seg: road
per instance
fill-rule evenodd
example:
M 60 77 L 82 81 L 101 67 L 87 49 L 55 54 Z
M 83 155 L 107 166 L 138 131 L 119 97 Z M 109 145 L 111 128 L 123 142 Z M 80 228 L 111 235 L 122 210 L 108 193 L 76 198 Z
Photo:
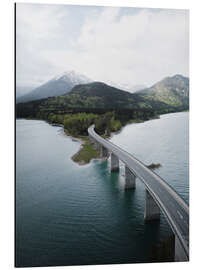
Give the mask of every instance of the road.
M 111 142 L 104 139 L 97 134 L 94 130 L 94 124 L 88 128 L 88 134 L 94 139 L 106 148 L 107 148 L 109 152 L 113 152 L 132 172 L 134 174 L 144 183 L 147 189 L 158 205 L 164 214 L 170 225 L 174 233 L 178 238 L 188 258 L 189 258 L 189 207 L 181 197 L 177 194 L 175 190 L 171 187 L 160 177 L 151 170 L 147 168 L 144 164 L 129 153 L 117 146 Z

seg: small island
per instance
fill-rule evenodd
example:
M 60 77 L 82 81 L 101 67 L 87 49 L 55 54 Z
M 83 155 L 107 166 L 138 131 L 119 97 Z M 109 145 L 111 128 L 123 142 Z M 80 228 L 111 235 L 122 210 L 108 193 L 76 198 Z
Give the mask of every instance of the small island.
M 156 169 L 161 167 L 161 164 L 160 163 L 154 164 L 156 163 L 151 163 L 151 164 L 146 166 L 150 169 Z

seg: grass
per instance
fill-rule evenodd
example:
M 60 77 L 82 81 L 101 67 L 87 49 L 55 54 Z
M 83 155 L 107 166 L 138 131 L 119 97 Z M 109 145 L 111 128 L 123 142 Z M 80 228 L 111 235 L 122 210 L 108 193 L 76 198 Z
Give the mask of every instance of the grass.
M 74 155 L 72 156 L 72 160 L 80 165 L 84 165 L 89 163 L 92 159 L 100 158 L 100 151 L 95 149 L 94 146 L 94 144 L 90 141 L 88 136 L 81 136 L 73 134 L 70 134 L 67 129 L 64 129 L 65 133 L 69 136 L 71 136 L 82 141 L 81 149 Z M 127 122 L 127 123 L 122 126 L 124 126 L 130 123 L 140 123 L 145 121 L 143 120 L 138 119 L 134 119 Z M 153 169 L 159 167 L 157 164 L 151 164 L 155 166 L 151 166 L 151 165 L 148 167 Z M 100 135 L 105 139 L 107 139 L 111 136 L 105 135 Z
M 94 148 L 94 146 L 91 142 L 88 137 L 82 138 L 83 142 L 81 149 L 72 157 L 72 159 L 73 161 L 79 163 L 77 164 L 83 165 L 89 163 L 92 159 L 101 157 L 100 156 L 100 152 Z

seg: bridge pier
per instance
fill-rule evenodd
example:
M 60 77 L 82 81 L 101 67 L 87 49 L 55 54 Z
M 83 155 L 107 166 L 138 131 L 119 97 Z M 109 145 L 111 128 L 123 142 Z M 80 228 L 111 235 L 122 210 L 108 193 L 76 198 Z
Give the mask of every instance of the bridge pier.
M 131 172 L 129 168 L 125 165 L 125 188 L 128 189 L 135 189 L 136 187 L 136 176 Z
M 147 189 L 146 190 L 145 207 L 144 215 L 144 219 L 147 221 L 151 220 L 160 219 L 160 211 L 159 207 Z
M 104 157 L 102 158 L 107 157 L 108 157 L 108 149 L 107 149 L 103 146 L 101 144 L 101 154 L 100 152 L 101 157 Z
M 119 169 L 119 157 L 125 164 L 125 188 L 136 188 L 136 173 L 132 173 L 138 170 L 139 176 L 145 185 L 146 187 L 146 195 L 145 204 L 144 217 L 146 221 L 156 219 L 160 219 L 160 209 L 162 209 L 163 213 L 166 217 L 173 231 L 175 236 L 171 244 L 169 252 L 173 252 L 169 258 L 174 258 L 175 261 L 189 261 L 189 208 L 186 204 L 173 189 L 172 189 L 159 177 L 152 172 L 149 173 L 149 170 L 131 155 L 120 149 L 113 144 L 109 141 L 105 140 L 94 131 L 94 124 L 88 128 L 88 133 L 90 136 L 90 140 L 94 143 L 96 147 L 101 149 L 101 157 L 105 157 L 108 158 L 110 152 L 115 152 L 116 154 L 112 154 L 111 159 L 111 171 Z M 180 215 L 174 215 L 177 211 L 184 212 Z M 163 252 L 166 252 L 164 244 L 163 246 Z M 151 193 L 147 190 L 150 189 Z
M 111 171 L 119 171 L 119 160 L 117 156 L 113 153 L 111 153 Z
M 94 144 L 94 148 L 98 150 L 100 146 L 100 145 L 94 138 L 89 135 L 89 138 L 92 144 Z
M 89 139 L 93 144 L 95 140 L 93 139 L 94 138 L 89 135 Z
M 179 262 L 189 261 L 189 260 L 184 250 L 181 245 L 180 241 L 176 235 L 175 236 L 175 256 L 174 261 Z
M 95 139 L 94 144 L 94 146 L 96 150 L 99 150 L 100 145 Z

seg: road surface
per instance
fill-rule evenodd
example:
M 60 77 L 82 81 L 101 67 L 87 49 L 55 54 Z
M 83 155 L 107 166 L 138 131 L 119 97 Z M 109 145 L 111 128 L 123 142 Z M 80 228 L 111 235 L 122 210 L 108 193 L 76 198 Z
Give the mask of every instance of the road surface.
M 143 163 L 136 159 L 135 157 L 111 142 L 104 139 L 100 136 L 94 131 L 94 124 L 88 128 L 88 135 L 95 140 L 100 143 L 103 147 L 107 148 L 109 152 L 113 152 L 131 171 L 134 174 L 144 183 L 147 189 L 150 193 L 163 212 L 169 223 L 174 233 L 178 238 L 182 247 L 189 259 L 189 207 L 185 202 L 176 192 L 173 188 L 168 185 L 165 181 L 152 171 L 146 167 Z

